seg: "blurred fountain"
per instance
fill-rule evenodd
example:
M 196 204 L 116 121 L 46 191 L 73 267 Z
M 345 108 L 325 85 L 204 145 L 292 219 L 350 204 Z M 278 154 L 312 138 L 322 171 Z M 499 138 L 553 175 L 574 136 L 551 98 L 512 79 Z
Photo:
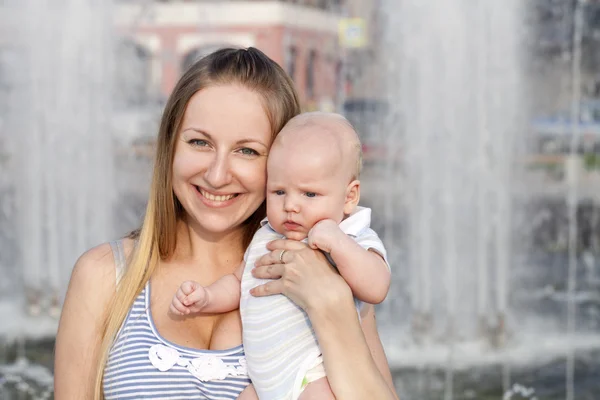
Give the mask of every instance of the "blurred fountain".
M 575 398 L 577 381 L 588 370 L 591 390 L 599 389 L 597 351 L 584 356 L 579 349 L 598 348 L 600 319 L 598 289 L 599 235 L 592 236 L 592 245 L 581 257 L 586 269 L 578 268 L 578 205 L 583 198 L 575 134 L 565 178 L 552 200 L 542 199 L 540 211 L 526 208 L 532 196 L 520 175 L 528 127 L 529 87 L 527 37 L 521 18 L 527 14 L 523 0 L 489 1 L 448 0 L 441 2 L 414 0 L 381 0 L 382 13 L 388 19 L 383 37 L 388 103 L 393 107 L 385 121 L 372 121 L 384 137 L 388 157 L 374 175 L 383 181 L 382 212 L 375 208 L 374 217 L 385 220 L 381 230 L 394 270 L 391 293 L 378 312 L 380 327 L 392 368 L 413 368 L 402 370 L 397 388 L 416 386 L 417 395 L 400 398 L 454 398 L 467 387 L 462 398 L 473 398 L 482 385 L 501 390 L 507 399 L 530 393 L 530 388 L 566 391 L 564 397 Z M 116 237 L 111 226 L 113 196 L 120 195 L 117 218 L 124 221 L 120 234 L 133 227 L 145 199 L 136 192 L 146 190 L 147 163 L 120 156 L 111 146 L 112 120 L 120 117 L 118 138 L 125 153 L 133 139 L 125 122 L 135 118 L 125 104 L 131 96 L 139 109 L 148 108 L 146 84 L 152 53 L 146 53 L 132 40 L 122 43 L 118 58 L 131 67 L 119 71 L 121 91 L 129 83 L 131 93 L 111 98 L 113 39 L 116 31 L 111 24 L 112 2 L 108 0 L 0 0 L 0 32 L 14 41 L 0 51 L 0 224 L 0 319 L 0 398 L 4 398 L 3 388 L 9 387 L 10 398 L 51 397 L 50 369 L 36 365 L 32 339 L 54 334 L 69 274 L 77 255 L 92 245 Z M 545 253 L 536 266 L 530 264 L 533 251 L 522 246 L 532 228 L 543 232 L 561 252 Z M 581 36 L 574 28 L 571 87 L 578 88 L 580 77 Z M 541 363 L 539 381 L 519 383 L 520 368 Z M 593 304 L 585 310 L 593 336 L 581 336 L 582 306 L 587 301 Z M 596 292 L 582 293 L 581 271 L 594 285 Z M 572 122 L 577 120 L 580 93 L 573 91 Z M 119 186 L 113 182 L 113 156 L 120 162 Z M 141 1 L 140 15 L 151 12 L 153 1 Z M 597 194 L 590 220 L 599 221 Z M 143 58 L 128 59 L 134 53 L 144 53 Z M 570 128 L 577 134 L 578 123 Z
M 532 90 L 531 43 L 525 21 L 530 6 L 520 0 L 507 0 L 502 2 L 455 0 L 436 2 L 385 0 L 382 5 L 386 20 L 383 43 L 387 60 L 387 100 L 391 107 L 386 122 L 388 156 L 380 175 L 385 177 L 384 194 L 387 198 L 382 234 L 393 260 L 396 279 L 390 293 L 390 300 L 380 308 L 380 324 L 390 361 L 405 374 L 417 373 L 416 383 L 438 379 L 437 397 L 449 400 L 455 398 L 470 376 L 485 375 L 507 394 L 527 365 L 551 365 L 560 372 L 547 373 L 568 399 L 576 398 L 576 383 L 587 368 L 598 369 L 594 362 L 577 371 L 575 359 L 585 365 L 583 352 L 600 349 L 600 340 L 594 322 L 578 323 L 581 314 L 596 319 L 597 288 L 585 293 L 576 285 L 583 271 L 592 282 L 597 258 L 593 241 L 580 260 L 581 188 L 581 149 L 579 129 L 581 94 L 582 10 L 567 14 L 573 23 L 571 52 L 569 56 L 572 100 L 569 154 L 565 166 L 566 175 L 553 187 L 530 188 L 532 173 L 525 170 L 531 127 Z M 535 224 L 545 237 L 554 236 L 554 250 L 532 246 L 531 228 Z M 392 308 L 402 296 L 407 296 L 406 307 Z M 427 397 L 419 383 L 419 397 Z M 587 267 L 580 271 L 580 261 Z M 472 366 L 485 366 L 485 371 Z
M 577 271 L 578 257 L 578 227 L 577 212 L 579 200 L 578 193 L 580 163 L 579 152 L 581 139 L 580 122 L 581 87 L 583 10 L 579 0 L 575 0 L 574 5 L 573 53 L 571 63 L 571 75 L 572 79 L 571 86 L 572 95 L 571 104 L 571 113 L 572 133 L 569 145 L 569 153 L 565 167 L 566 171 L 568 220 L 569 228 L 568 253 L 568 273 L 567 292 L 568 301 L 567 314 L 567 333 L 571 343 L 575 340 Z M 569 346 L 567 353 L 566 380 L 566 400 L 573 400 L 575 396 L 575 352 L 573 347 Z
M 11 175 L 0 180 L 0 202 L 11 205 L 4 218 L 14 236 L 0 238 L 0 253 L 11 254 L 0 259 L 0 269 L 11 284 L 0 296 L 0 336 L 17 341 L 17 366 L 27 364 L 24 338 L 50 337 L 55 334 L 58 317 L 71 270 L 78 256 L 86 249 L 110 238 L 114 192 L 112 139 L 110 121 L 113 47 L 112 4 L 111 0 L 19 0 L 3 2 L 0 28 L 5 36 L 12 37 L 10 57 L 2 57 L 2 81 L 10 83 L 4 94 L 9 98 L 1 111 L 0 141 L 6 144 L 6 153 L 1 155 L 2 170 L 12 171 Z
M 405 156 L 403 167 L 408 177 L 401 190 L 409 200 L 405 210 L 408 220 L 407 251 L 410 258 L 412 307 L 420 336 L 449 342 L 486 335 L 493 341 L 501 343 L 505 334 L 505 321 L 508 316 L 507 285 L 511 253 L 511 209 L 515 159 L 518 147 L 524 145 L 523 137 L 526 103 L 521 49 L 518 43 L 523 31 L 518 17 L 521 11 L 520 1 L 474 3 L 461 0 L 432 3 L 406 0 L 400 3 L 388 2 L 390 38 L 397 45 L 389 48 L 394 64 L 390 67 L 396 83 L 388 86 L 390 103 L 395 105 L 402 124 L 394 130 L 394 140 L 404 141 Z
M 36 316 L 42 313 L 57 316 L 71 269 L 78 255 L 95 243 L 107 240 L 111 232 L 113 183 L 110 117 L 112 35 L 111 2 L 96 2 L 85 0 L 37 1 L 19 1 L 6 9 L 4 28 L 14 33 L 14 50 L 18 61 L 4 67 L 13 85 L 10 94 L 11 100 L 3 117 L 3 135 L 10 144 L 9 169 L 15 173 L 9 181 L 6 196 L 14 195 L 16 203 L 13 229 L 17 231 L 16 265 L 4 265 L 4 269 L 18 270 L 23 285 L 15 287 L 11 297 L 21 292 L 29 314 Z

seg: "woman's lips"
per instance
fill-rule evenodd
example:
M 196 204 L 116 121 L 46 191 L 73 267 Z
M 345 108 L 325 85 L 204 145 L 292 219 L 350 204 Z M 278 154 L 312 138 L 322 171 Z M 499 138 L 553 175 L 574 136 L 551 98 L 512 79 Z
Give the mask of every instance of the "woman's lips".
M 209 207 L 214 208 L 219 208 L 226 207 L 232 204 L 239 196 L 239 194 L 221 194 L 219 195 L 213 194 L 197 186 L 196 185 L 196 190 L 202 203 Z

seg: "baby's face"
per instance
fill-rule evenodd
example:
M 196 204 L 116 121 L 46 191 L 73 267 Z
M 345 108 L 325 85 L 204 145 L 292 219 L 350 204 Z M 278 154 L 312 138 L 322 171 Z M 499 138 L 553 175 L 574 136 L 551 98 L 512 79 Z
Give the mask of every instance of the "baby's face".
M 324 219 L 332 219 L 338 223 L 343 220 L 348 186 L 348 173 L 344 173 L 339 157 L 333 156 L 323 145 L 310 147 L 305 143 L 285 143 L 285 145 L 274 147 L 269 155 L 267 170 L 267 216 L 272 227 L 279 233 L 285 235 L 287 239 L 302 240 L 306 238 L 311 228 L 318 222 Z

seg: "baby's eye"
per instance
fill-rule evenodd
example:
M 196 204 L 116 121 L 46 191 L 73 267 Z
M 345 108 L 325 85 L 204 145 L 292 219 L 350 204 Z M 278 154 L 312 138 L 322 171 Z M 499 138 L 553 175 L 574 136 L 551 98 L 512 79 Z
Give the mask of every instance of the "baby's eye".
M 273 192 L 275 193 L 275 194 L 279 196 L 283 195 L 286 193 L 282 190 L 277 190 Z
M 317 195 L 316 193 L 312 192 L 306 192 L 306 196 L 310 198 L 316 197 Z
M 256 150 L 249 148 L 243 148 L 239 151 L 244 155 L 257 155 L 259 154 Z
M 193 146 L 202 147 L 208 146 L 208 142 L 204 140 L 200 139 L 191 139 L 187 142 Z

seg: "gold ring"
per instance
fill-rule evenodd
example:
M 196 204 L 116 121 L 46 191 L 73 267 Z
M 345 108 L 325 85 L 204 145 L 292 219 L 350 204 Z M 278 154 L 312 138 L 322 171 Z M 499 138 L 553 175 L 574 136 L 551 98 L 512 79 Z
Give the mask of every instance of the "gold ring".
M 283 259 L 284 253 L 288 250 L 282 250 L 282 252 L 280 254 L 279 258 L 279 262 L 283 264 L 284 263 Z

